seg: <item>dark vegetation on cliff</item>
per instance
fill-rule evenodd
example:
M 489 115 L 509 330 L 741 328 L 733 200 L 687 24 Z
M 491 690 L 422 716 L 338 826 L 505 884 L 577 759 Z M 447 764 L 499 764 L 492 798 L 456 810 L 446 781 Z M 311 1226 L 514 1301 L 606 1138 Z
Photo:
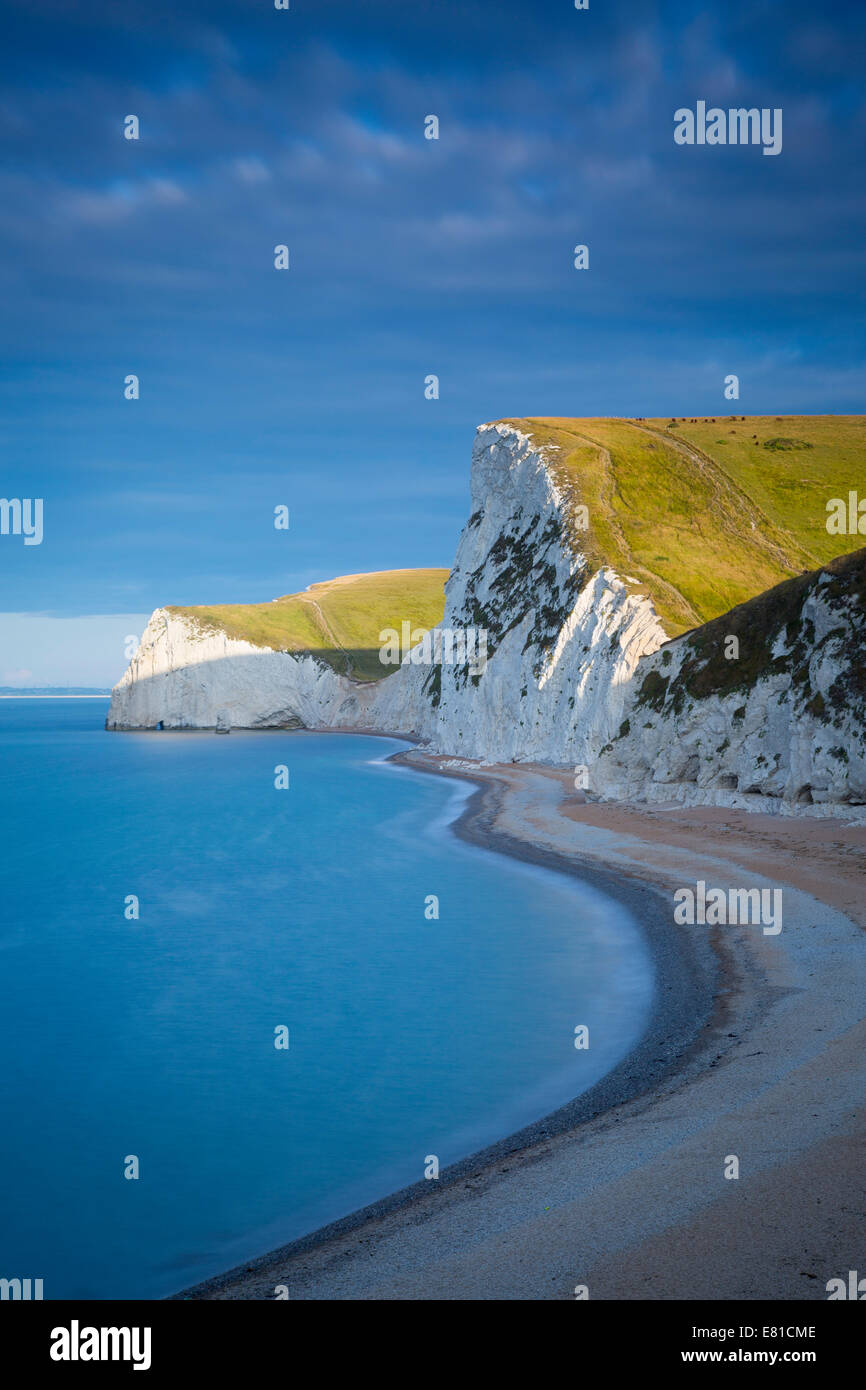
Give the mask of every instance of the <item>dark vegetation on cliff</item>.
M 636 702 L 665 715 L 681 713 L 687 699 L 700 700 L 712 696 L 746 695 L 759 681 L 777 676 L 789 677 L 798 705 L 825 724 L 840 725 L 846 710 L 859 720 L 866 735 L 866 548 L 832 560 L 815 570 L 784 582 L 706 624 L 682 639 L 685 655 L 675 678 L 656 666 L 643 677 Z M 812 688 L 811 671 L 815 661 L 825 655 L 839 662 L 839 674 L 825 694 Z M 807 607 L 815 597 L 833 613 L 832 623 L 819 636 Z M 740 653 L 734 661 L 725 656 L 726 642 L 736 636 Z M 662 649 L 661 668 L 671 663 L 669 651 Z

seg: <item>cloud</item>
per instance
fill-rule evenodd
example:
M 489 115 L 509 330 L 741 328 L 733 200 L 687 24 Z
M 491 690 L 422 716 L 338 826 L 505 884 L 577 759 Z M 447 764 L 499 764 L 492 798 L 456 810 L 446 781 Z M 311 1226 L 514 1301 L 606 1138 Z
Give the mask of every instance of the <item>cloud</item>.
M 59 194 L 58 211 L 61 218 L 92 224 L 108 225 L 123 221 L 143 210 L 177 206 L 187 202 L 187 195 L 177 183 L 170 179 L 152 177 L 136 181 L 122 180 L 101 191 L 64 191 Z
M 271 171 L 263 160 L 256 156 L 234 158 L 231 168 L 240 182 L 251 185 L 269 182 L 272 177 Z
M 865 21 L 790 0 L 781 39 L 773 3 L 739 0 L 708 10 L 625 1 L 584 15 L 560 4 L 512 3 L 491 16 L 488 0 L 422 7 L 329 0 L 284 14 L 241 0 L 215 0 L 205 11 L 154 0 L 145 7 L 57 2 L 49 26 L 26 0 L 11 0 L 13 61 L 0 108 L 0 263 L 3 435 L 7 474 L 23 494 L 39 486 L 52 525 L 39 552 L 7 552 L 6 605 L 149 606 L 184 595 L 202 601 L 285 591 L 292 571 L 322 574 L 409 558 L 412 545 L 449 555 L 465 493 L 468 450 L 476 421 L 517 413 L 698 411 L 715 399 L 717 369 L 729 359 L 768 410 L 801 392 L 810 409 L 854 409 L 861 399 L 866 344 L 857 293 L 863 274 L 866 191 L 855 177 L 866 120 L 856 49 Z M 673 145 L 673 110 L 697 98 L 784 107 L 784 152 L 771 161 L 752 148 L 690 149 Z M 431 497 L 398 555 L 375 510 L 384 494 L 403 486 L 410 499 Z M 276 499 L 306 521 L 285 552 L 264 549 L 255 518 Z M 130 370 L 142 378 L 141 400 L 125 403 L 119 385 Z M 441 400 L 425 403 L 421 384 L 428 371 L 441 376 Z M 292 270 L 274 271 L 273 246 L 290 245 Z M 572 247 L 590 245 L 590 272 L 573 270 Z M 123 140 L 124 115 L 141 117 L 141 141 Z M 439 116 L 440 140 L 424 140 L 424 116 Z

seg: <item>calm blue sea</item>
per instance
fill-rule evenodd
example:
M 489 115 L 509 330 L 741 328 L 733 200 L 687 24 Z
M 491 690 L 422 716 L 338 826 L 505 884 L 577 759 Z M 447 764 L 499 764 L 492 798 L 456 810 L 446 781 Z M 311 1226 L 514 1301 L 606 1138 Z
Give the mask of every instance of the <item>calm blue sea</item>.
M 468 792 L 464 786 L 383 763 L 401 744 L 391 739 L 284 733 L 105 733 L 106 700 L 0 700 L 0 905 L 0 1104 L 0 1276 L 43 1278 L 45 1297 L 159 1297 L 313 1229 L 424 1175 L 425 1158 L 436 1154 L 442 1166 L 540 1116 L 594 1083 L 638 1039 L 651 1005 L 651 966 L 635 925 L 617 905 L 571 880 L 462 844 L 449 827 Z M 573 1048 L 577 1024 L 590 1025 L 590 1051 Z M 133 893 L 141 901 L 138 921 L 124 918 L 124 900 Z M 278 763 L 289 768 L 289 790 L 273 787 Z M 428 894 L 439 897 L 439 920 L 424 918 Z M 289 1050 L 274 1048 L 275 1028 L 289 1028 Z M 138 1158 L 140 1178 L 123 1177 L 130 1155 Z

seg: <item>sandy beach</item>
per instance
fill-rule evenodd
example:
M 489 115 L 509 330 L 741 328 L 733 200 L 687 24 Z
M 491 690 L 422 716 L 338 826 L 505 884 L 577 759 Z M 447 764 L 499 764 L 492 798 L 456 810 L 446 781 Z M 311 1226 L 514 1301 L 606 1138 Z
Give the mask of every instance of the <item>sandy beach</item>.
M 866 1267 L 866 1169 L 863 1140 L 866 1081 L 866 828 L 835 820 L 786 819 L 716 808 L 635 807 L 587 802 L 564 771 L 530 765 L 478 766 L 413 750 L 396 756 L 406 765 L 479 783 L 454 831 L 474 843 L 581 876 L 625 903 L 644 929 L 656 965 L 657 995 L 653 1018 L 640 1045 L 591 1092 L 482 1153 L 277 1251 L 174 1297 L 198 1299 L 272 1299 L 281 1284 L 293 1299 L 573 1299 L 579 1287 L 600 1299 L 826 1299 L 826 1281 Z M 714 887 L 782 889 L 783 930 L 769 935 L 759 925 L 675 925 L 673 892 L 701 880 Z M 739 1178 L 724 1175 L 738 1159 Z

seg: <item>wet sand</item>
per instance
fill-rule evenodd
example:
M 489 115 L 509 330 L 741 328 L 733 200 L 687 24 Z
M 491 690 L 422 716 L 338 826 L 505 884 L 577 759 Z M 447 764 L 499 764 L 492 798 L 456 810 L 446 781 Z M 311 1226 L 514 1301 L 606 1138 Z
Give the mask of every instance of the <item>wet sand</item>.
M 576 1101 L 488 1150 L 330 1226 L 175 1297 L 272 1300 L 279 1284 L 295 1299 L 572 1299 L 579 1285 L 593 1298 L 824 1299 L 827 1281 L 863 1266 L 866 1230 L 863 1096 L 866 1088 L 866 828 L 832 820 L 784 819 L 714 808 L 636 807 L 586 802 L 565 771 L 529 766 L 482 767 L 413 750 L 396 755 L 397 762 L 481 784 L 454 829 L 471 842 L 581 876 L 623 902 L 641 923 L 656 962 L 657 996 L 652 1021 L 640 1045 L 599 1084 Z M 766 935 L 760 926 L 675 926 L 672 891 L 701 879 L 714 886 L 783 888 L 783 929 Z M 737 1158 L 739 1178 L 724 1178 Z

